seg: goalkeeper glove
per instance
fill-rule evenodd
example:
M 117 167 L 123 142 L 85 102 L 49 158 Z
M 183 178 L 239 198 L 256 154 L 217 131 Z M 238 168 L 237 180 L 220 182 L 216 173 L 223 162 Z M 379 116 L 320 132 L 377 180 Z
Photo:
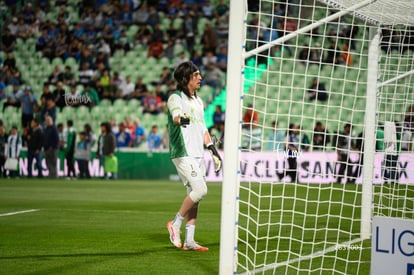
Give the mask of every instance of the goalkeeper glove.
M 180 116 L 180 125 L 184 127 L 187 127 L 185 126 L 190 124 L 190 117 L 188 115 L 184 114 L 183 116 Z
M 214 161 L 215 172 L 217 173 L 221 170 L 222 164 L 222 160 L 216 148 L 213 143 L 211 143 L 207 145 L 207 149 L 209 150 L 212 157 L 213 163 Z

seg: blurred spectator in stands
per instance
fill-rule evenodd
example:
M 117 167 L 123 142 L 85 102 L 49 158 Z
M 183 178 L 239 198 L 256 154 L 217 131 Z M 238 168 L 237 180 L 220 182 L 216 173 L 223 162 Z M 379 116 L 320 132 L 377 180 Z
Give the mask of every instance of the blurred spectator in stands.
M 208 65 L 211 63 L 217 64 L 217 56 L 211 51 L 207 51 L 202 58 L 202 69 L 207 69 Z
M 48 171 L 49 172 L 48 177 L 51 178 L 57 178 L 57 161 L 59 145 L 59 134 L 53 120 L 50 116 L 45 117 L 45 122 L 46 126 L 43 133 L 43 142 L 44 154 Z
M 25 23 L 28 24 L 32 24 L 35 20 L 35 11 L 32 6 L 32 3 L 27 3 L 24 8 L 22 12 L 23 18 Z
M 140 147 L 143 142 L 146 141 L 146 132 L 145 128 L 141 125 L 141 121 L 139 119 L 135 119 L 134 122 L 134 126 L 135 128 L 133 140 L 134 147 Z
M 19 162 L 21 150 L 22 148 L 22 137 L 19 135 L 17 126 L 13 125 L 10 130 L 5 147 L 5 155 L 6 159 L 11 158 L 17 159 L 18 163 Z M 14 178 L 18 178 L 20 175 L 19 169 L 15 170 L 9 170 L 8 178 L 9 177 Z
M 148 25 L 142 25 L 136 33 L 133 38 L 133 44 L 136 45 L 140 45 L 144 46 L 145 49 L 150 42 L 151 40 L 151 35 L 152 33 Z
M 359 30 L 359 26 L 358 25 L 350 24 L 345 27 L 343 31 L 343 35 L 345 39 L 346 44 L 349 45 L 350 45 L 350 50 L 355 50 L 356 48 L 356 39 L 355 39 L 358 34 Z
M 120 75 L 118 71 L 114 71 L 112 75 L 111 84 L 111 89 L 113 93 L 120 87 L 122 87 L 123 84 L 124 86 L 124 78 Z
M 219 52 L 217 55 L 217 65 L 219 69 L 225 73 L 227 72 L 228 55 L 227 48 L 228 47 L 223 47 L 221 48 L 220 48 Z
M 159 79 L 160 80 L 155 83 L 152 84 L 154 84 L 167 85 L 170 81 L 174 80 L 172 78 L 172 75 L 170 69 L 166 66 L 165 65 L 162 69 Z
M 100 100 L 97 92 L 91 85 L 89 82 L 88 84 L 84 85 L 84 89 L 81 93 L 81 97 L 85 97 L 86 98 L 85 102 L 82 102 L 82 104 L 91 108 L 95 106 L 99 105 Z
M 85 32 L 84 26 L 81 22 L 77 22 L 73 24 L 72 33 L 73 31 L 73 36 L 78 39 L 82 40 L 82 36 L 83 36 Z
M 3 63 L 3 66 L 8 68 L 10 70 L 16 69 L 16 60 L 12 51 L 8 52 L 7 51 L 7 56 Z
M 161 24 L 157 23 L 153 28 L 152 33 L 152 41 L 157 41 L 164 42 L 165 40 L 165 35 L 163 30 Z
M 66 57 L 71 57 L 75 59 L 77 63 L 78 62 L 79 62 L 81 54 L 82 44 L 77 38 L 73 38 L 68 47 L 67 54 L 69 55 Z
M 148 7 L 147 2 L 143 2 L 136 12 L 134 14 L 134 20 L 136 24 L 141 25 L 146 25 L 149 17 L 149 11 Z
M 12 52 L 15 50 L 16 42 L 16 38 L 11 32 L 8 28 L 6 28 L 5 33 L 2 37 L 2 44 L 0 49 L 5 52 Z
M 213 27 L 211 23 L 207 23 L 205 26 L 204 32 L 202 35 L 201 40 L 203 53 L 210 51 L 214 54 L 218 45 L 218 36 L 216 31 Z
M 320 151 L 325 151 L 327 146 L 331 141 L 329 132 L 322 123 L 323 122 L 318 121 L 315 125 L 313 132 L 313 138 L 312 136 L 313 146 L 313 150 Z
M 120 14 L 119 18 L 121 23 L 126 26 L 130 26 L 133 22 L 133 6 L 132 2 L 134 1 L 125 1 L 122 5 Z
M 162 138 L 161 134 L 158 132 L 158 128 L 157 125 L 152 125 L 151 130 L 148 136 L 147 141 L 147 149 L 151 151 L 160 149 Z
M 196 17 L 194 12 L 192 11 L 191 11 L 185 15 L 183 25 L 183 31 L 185 35 L 185 46 L 187 50 L 190 54 L 194 51 L 195 41 L 195 37 L 197 34 L 197 23 L 198 17 Z
M 283 151 L 285 147 L 285 140 L 286 136 L 285 131 L 278 128 L 278 122 L 274 121 L 272 121 L 272 131 L 269 133 L 268 138 L 267 150 L 275 152 L 276 151 Z
M 125 29 L 123 29 L 123 30 L 120 37 L 114 41 L 114 51 L 119 50 L 124 50 L 122 51 L 128 52 L 132 47 L 132 41 L 130 37 Z
M 69 86 L 69 92 L 66 92 L 65 95 L 65 102 L 67 106 L 73 107 L 77 107 L 81 105 L 81 98 L 80 91 L 78 91 L 76 85 L 74 84 L 70 85 Z
M 84 63 L 88 63 L 89 64 L 89 68 L 93 68 L 94 62 L 94 58 L 91 53 L 91 49 L 87 46 L 83 48 L 80 58 L 79 63 L 79 68 L 83 68 L 82 67 Z
M 119 132 L 115 134 L 116 140 L 116 146 L 119 148 L 131 147 L 132 145 L 132 141 L 130 133 L 127 130 L 126 132 L 126 128 L 124 122 L 120 122 L 118 125 L 119 129 Z
M 148 57 L 153 57 L 157 59 L 160 59 L 163 55 L 163 43 L 160 41 L 153 40 L 148 46 Z
M 205 69 L 203 75 L 203 83 L 215 89 L 215 93 L 217 94 L 223 87 L 222 83 L 224 78 L 224 73 L 217 67 L 215 63 L 209 63 Z
M 160 17 L 158 13 L 157 9 L 155 5 L 150 5 L 148 11 L 148 17 L 146 21 L 147 24 L 153 28 L 157 26 L 156 25 L 161 23 L 160 21 Z
M 190 60 L 199 68 L 201 68 L 203 64 L 202 63 L 202 58 L 199 51 L 195 50 L 194 50 L 191 56 Z
M 98 93 L 100 98 L 104 98 L 103 97 L 107 98 L 106 94 L 107 95 L 112 93 L 111 86 L 111 78 L 110 73 L 108 69 L 104 69 L 103 72 L 103 73 L 99 78 L 97 82 L 97 87 Z
M 135 82 L 134 98 L 138 100 L 143 103 L 143 99 L 148 95 L 148 89 L 146 85 L 143 81 L 142 77 L 137 77 L 136 84 Z
M 160 97 L 156 95 L 156 92 L 152 91 L 154 92 L 150 92 L 147 96 L 144 97 L 143 102 L 143 113 L 149 113 L 155 115 L 159 114 L 162 110 L 162 101 Z
M 174 61 L 175 55 L 175 40 L 170 40 L 167 36 L 167 44 L 164 50 L 164 55 L 162 55 L 168 59 L 170 63 Z
M 98 48 L 98 52 L 102 52 L 106 54 L 110 54 L 110 50 L 112 49 L 113 45 L 114 38 L 114 34 L 112 30 L 110 25 L 106 24 L 103 28 L 102 30 L 97 32 L 97 38 L 98 36 L 100 37 L 97 48 Z
M 168 83 L 166 93 L 167 97 L 169 97 L 172 93 L 176 91 L 176 85 L 175 81 L 170 81 L 172 82 Z
M 51 73 L 48 77 L 48 84 L 51 85 L 58 85 L 56 84 L 60 81 L 63 81 L 63 73 L 62 73 L 59 65 L 56 65 Z
M 225 119 L 225 113 L 222 109 L 222 106 L 218 104 L 215 106 L 215 110 L 213 114 L 213 124 L 216 125 L 221 124 L 219 123 L 224 123 Z
M 180 64 L 189 60 L 187 56 L 185 51 L 181 51 L 183 52 L 180 52 L 178 56 L 176 57 L 175 62 L 175 67 L 176 67 Z
M 168 95 L 164 90 L 164 86 L 160 84 L 157 84 L 155 87 L 155 92 L 157 96 L 161 99 L 163 105 L 162 107 L 163 111 L 167 106 L 166 106 L 168 99 Z
M 224 0 L 219 0 L 217 4 L 216 2 L 215 9 L 215 11 L 216 15 L 221 16 L 223 15 L 229 11 L 229 7 L 227 3 L 224 3 Z
M 9 29 L 12 35 L 16 35 L 18 27 L 19 21 L 18 23 L 18 19 L 17 17 L 13 17 L 7 28 L 8 29 Z
M 6 130 L 3 124 L 1 124 L 0 127 L 0 177 L 6 177 L 6 172 L 4 168 L 5 161 L 6 159 L 5 152 L 5 148 L 7 141 L 7 137 Z
M 31 87 L 29 86 L 25 86 L 24 90 L 24 94 L 20 97 L 21 107 L 22 105 L 22 111 L 21 124 L 23 128 L 23 129 L 29 127 L 30 127 L 30 122 L 33 120 L 36 109 L 38 103 L 36 98 L 32 91 Z
M 23 95 L 23 91 L 20 89 L 19 85 L 13 85 L 12 91 L 7 95 L 6 100 L 3 104 L 3 113 L 6 108 L 6 107 L 11 106 L 16 108 L 20 108 L 21 104 L 20 99 Z
M 69 55 L 68 52 L 68 44 L 66 40 L 66 37 L 62 36 L 63 37 L 60 37 L 57 44 L 55 48 L 54 58 L 61 58 L 63 62 L 64 62 Z
M 121 93 L 121 98 L 129 100 L 127 99 L 129 99 L 133 98 L 135 89 L 135 84 L 131 81 L 131 77 L 128 75 L 127 77 L 126 75 L 125 84 L 124 82 L 122 86 L 121 84 L 122 95 Z
M 343 44 L 341 48 L 340 63 L 343 64 L 348 65 L 348 66 L 352 65 L 352 56 L 348 49 L 348 45 L 344 44 Z
M 308 96 L 309 100 L 315 100 L 326 101 L 328 98 L 328 94 L 325 87 L 325 84 L 321 82 L 319 82 L 319 79 L 315 77 L 312 81 L 311 85 L 309 87 L 308 91 Z
M 68 66 L 65 66 L 65 69 L 62 75 L 62 80 L 64 85 L 68 85 L 75 84 L 75 77 L 70 66 L 66 65 Z
M 220 17 L 216 17 L 216 21 L 215 24 L 217 36 L 220 38 L 226 38 L 228 37 L 229 25 L 229 14 L 227 13 Z
M 5 99 L 6 99 L 7 96 L 6 91 L 6 87 L 7 87 L 3 80 L 0 80 L 0 102 Z
M 83 131 L 79 133 L 79 140 L 76 145 L 74 156 L 78 165 L 79 171 L 79 178 L 82 179 L 87 178 L 87 179 L 91 178 L 89 168 L 89 164 L 91 149 L 91 145 L 88 141 L 86 135 L 87 134 Z
M 66 108 L 66 103 L 65 99 L 66 91 L 64 87 L 63 82 L 59 81 L 56 86 L 56 88 L 53 92 L 54 100 L 55 98 L 56 108 L 57 106 L 60 110 L 61 111 L 65 106 Z
M 98 33 L 95 27 L 96 26 L 91 25 L 86 29 L 85 33 L 85 37 L 84 40 L 87 41 L 92 44 L 96 42 L 97 37 Z
M 331 64 L 338 64 L 339 60 L 339 51 L 337 48 L 337 46 L 336 41 L 331 41 L 329 48 L 326 50 L 325 50 L 327 53 L 324 60 L 324 63 Z
M 247 128 L 250 127 L 251 124 L 258 124 L 259 120 L 259 115 L 254 109 L 252 104 L 248 104 L 247 108 L 243 115 L 243 128 Z
M 87 83 L 89 83 L 94 80 L 93 79 L 95 74 L 94 70 L 89 67 L 89 63 L 86 62 L 82 64 L 82 66 L 78 72 L 78 83 L 84 85 Z
M 18 21 L 18 26 L 17 24 L 16 32 L 15 34 L 17 38 L 25 39 L 29 38 L 32 34 L 31 34 L 29 26 L 26 24 L 23 17 L 20 17 Z
M 33 160 L 36 160 L 36 168 L 38 172 L 37 178 L 43 178 L 43 168 L 41 163 L 42 157 L 42 150 L 44 142 L 43 141 L 43 132 L 39 122 L 37 119 L 32 119 L 30 123 L 30 127 L 26 136 L 27 142 L 27 149 L 28 153 L 27 157 L 28 167 L 27 172 L 28 170 L 28 178 L 32 178 Z
M 211 20 L 215 11 L 214 6 L 212 6 L 210 0 L 207 0 L 205 4 L 203 5 L 202 5 L 201 9 L 204 17 Z
M 135 129 L 136 129 L 133 122 L 132 122 L 130 117 L 129 116 L 125 116 L 124 118 L 124 122 L 126 130 L 126 131 L 130 133 L 132 141 L 134 140 L 135 133 Z
M 4 71 L 5 69 L 6 78 L 5 78 L 7 85 L 13 86 L 16 85 L 20 86 L 21 85 L 23 81 L 22 81 L 20 72 L 15 68 L 8 68 L 8 66 L 3 66 Z
M 298 59 L 299 59 L 301 63 L 305 64 L 309 62 L 314 62 L 318 60 L 312 51 L 308 44 L 305 44 L 299 53 Z

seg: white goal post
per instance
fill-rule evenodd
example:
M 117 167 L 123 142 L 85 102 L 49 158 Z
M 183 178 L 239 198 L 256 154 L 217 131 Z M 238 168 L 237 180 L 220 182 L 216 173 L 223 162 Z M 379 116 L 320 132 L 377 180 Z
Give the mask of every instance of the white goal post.
M 219 274 L 286 274 L 307 273 L 362 274 L 369 273 L 369 260 L 372 216 L 377 215 L 414 219 L 414 165 L 414 155 L 412 143 L 414 128 L 414 27 L 414 2 L 407 0 L 390 1 L 382 0 L 291 0 L 271 0 L 249 1 L 230 0 L 229 49 L 228 61 L 223 176 Z M 391 122 L 397 130 L 394 139 L 388 140 L 386 127 Z

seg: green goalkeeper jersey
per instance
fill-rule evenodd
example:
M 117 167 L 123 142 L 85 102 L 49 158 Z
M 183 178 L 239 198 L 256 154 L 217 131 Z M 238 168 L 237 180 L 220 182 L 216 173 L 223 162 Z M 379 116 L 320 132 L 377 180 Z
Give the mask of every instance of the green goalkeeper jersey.
M 197 158 L 202 158 L 204 155 L 204 135 L 207 130 L 204 119 L 204 106 L 202 100 L 198 97 L 194 96 L 190 98 L 186 96 L 184 92 L 180 91 L 176 91 L 169 96 L 168 103 L 168 128 L 170 143 L 170 156 L 172 159 L 176 158 L 189 156 Z M 178 126 L 173 123 L 174 117 L 183 115 L 185 114 L 190 117 L 190 124 L 185 126 Z

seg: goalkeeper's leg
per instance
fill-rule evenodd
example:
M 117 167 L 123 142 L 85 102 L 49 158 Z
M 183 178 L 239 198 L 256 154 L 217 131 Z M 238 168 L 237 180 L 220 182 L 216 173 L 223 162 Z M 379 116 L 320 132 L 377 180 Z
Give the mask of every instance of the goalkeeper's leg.
M 207 186 L 205 180 L 205 176 L 204 159 L 197 160 L 189 157 L 182 158 L 174 159 L 173 161 L 182 180 L 187 188 L 187 195 L 184 199 L 180 208 L 175 218 L 172 222 L 167 223 L 167 227 L 169 231 L 171 242 L 177 247 L 181 247 L 180 230 L 184 218 L 187 218 L 187 224 L 190 228 L 186 231 L 193 235 L 194 235 L 195 226 L 198 209 L 198 203 L 207 193 Z

